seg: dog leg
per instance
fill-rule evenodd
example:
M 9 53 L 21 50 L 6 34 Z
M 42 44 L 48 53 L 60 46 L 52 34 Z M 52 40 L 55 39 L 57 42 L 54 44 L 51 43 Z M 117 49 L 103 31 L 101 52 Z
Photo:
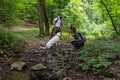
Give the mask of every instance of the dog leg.
M 41 49 L 46 49 L 46 47 L 40 46 Z
M 55 43 L 55 47 L 59 46 L 58 45 L 58 43 Z

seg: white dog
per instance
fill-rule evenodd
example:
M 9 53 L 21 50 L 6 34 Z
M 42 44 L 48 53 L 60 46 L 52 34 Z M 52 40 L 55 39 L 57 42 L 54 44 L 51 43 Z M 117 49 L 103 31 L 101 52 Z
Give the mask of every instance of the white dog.
M 52 38 L 51 38 L 43 49 L 49 49 L 56 44 L 57 46 L 57 44 L 60 40 L 61 34 L 61 32 L 59 32 Z

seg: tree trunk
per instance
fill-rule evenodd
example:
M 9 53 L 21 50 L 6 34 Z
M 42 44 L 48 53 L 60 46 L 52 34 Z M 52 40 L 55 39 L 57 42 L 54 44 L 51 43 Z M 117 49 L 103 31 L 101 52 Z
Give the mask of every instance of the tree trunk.
M 85 5 L 84 0 L 82 0 L 83 6 L 82 4 L 83 11 L 84 9 L 84 3 Z
M 92 21 L 92 11 L 93 10 L 89 9 L 88 14 L 88 18 L 90 21 L 91 23 Z M 93 0 L 88 0 L 88 3 L 90 7 L 93 5 Z
M 44 34 L 44 25 L 43 12 L 43 0 L 38 0 L 38 11 L 39 23 L 39 36 L 45 35 Z
M 55 12 L 51 11 L 51 21 L 50 21 L 53 26 L 53 21 L 52 23 L 53 19 L 53 15 L 54 13 Z
M 112 24 L 114 29 L 116 33 L 118 33 L 114 22 L 112 17 L 107 7 L 103 1 L 104 0 L 101 0 L 101 2 L 105 8 L 107 12 L 107 14 L 108 14 Z
M 46 35 L 49 35 L 49 23 L 47 14 L 45 5 L 43 5 L 44 18 L 45 24 L 45 31 Z

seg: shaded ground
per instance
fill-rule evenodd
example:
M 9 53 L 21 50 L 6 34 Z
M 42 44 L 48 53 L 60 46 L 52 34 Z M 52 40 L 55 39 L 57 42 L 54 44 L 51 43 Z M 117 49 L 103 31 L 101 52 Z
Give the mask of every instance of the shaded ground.
M 55 74 L 59 72 L 61 78 L 65 77 L 69 77 L 73 79 L 71 80 L 103 80 L 103 78 L 99 78 L 99 76 L 94 76 L 96 75 L 89 74 L 84 71 L 82 71 L 78 65 L 79 64 L 82 62 L 80 58 L 79 59 L 80 53 L 77 51 L 72 50 L 72 49 L 69 44 L 61 44 L 56 48 L 51 49 L 47 50 L 43 50 L 39 48 L 40 44 L 36 43 L 37 44 L 33 43 L 35 44 L 31 47 L 31 45 L 29 45 L 26 47 L 26 51 L 20 55 L 15 57 L 16 59 L 13 58 L 13 61 L 20 61 L 18 60 L 23 61 L 25 61 L 27 63 L 28 67 L 28 69 L 24 71 L 18 72 L 12 71 L 14 72 L 9 71 L 10 66 L 6 66 L 6 68 L 4 65 L 4 69 L 7 69 L 3 71 L 5 73 L 1 75 L 4 76 L 5 80 L 17 80 L 21 80 L 21 78 L 21 77 L 25 78 L 23 79 L 22 80 L 25 80 L 29 78 L 29 74 L 28 76 L 29 73 L 30 75 L 29 68 L 32 66 L 38 63 L 41 63 L 45 65 L 46 67 L 47 65 L 47 70 L 49 74 L 49 75 L 54 77 L 58 75 Z M 24 74 L 24 75 L 21 74 L 25 73 Z M 16 78 L 17 76 L 17 79 Z
M 27 42 L 29 43 L 26 47 L 25 51 L 19 55 L 14 56 L 11 60 L 11 63 L 17 61 L 23 61 L 27 63 L 28 67 L 28 68 L 22 71 L 10 71 L 10 65 L 3 65 L 5 64 L 5 60 L 1 58 L 0 59 L 0 77 L 4 78 L 6 80 L 29 80 L 30 74 L 31 74 L 30 69 L 30 67 L 39 63 L 40 63 L 46 66 L 47 68 L 47 74 L 49 74 L 45 77 L 48 77 L 52 76 L 53 78 L 57 76 L 62 80 L 62 78 L 66 77 L 70 77 L 73 80 L 104 80 L 106 78 L 105 76 L 93 74 L 92 72 L 83 71 L 80 66 L 82 63 L 83 62 L 80 57 L 81 53 L 79 51 L 72 49 L 68 42 L 62 43 L 57 47 L 55 48 L 54 46 L 52 49 L 46 50 L 41 49 L 40 46 L 44 46 L 46 44 L 47 40 L 38 40 L 34 41 Z M 112 68 L 115 74 L 120 74 L 120 60 L 119 58 L 115 61 L 114 65 L 111 66 L 111 70 Z M 18 31 L 30 30 L 33 28 L 16 28 L 13 30 Z M 112 80 L 120 80 L 120 76 L 119 78 L 115 78 Z M 50 80 L 54 80 L 53 79 L 50 79 Z M 55 80 L 57 80 L 58 79 L 54 79 Z M 43 72 L 44 74 L 44 71 Z
M 38 49 L 38 53 L 37 51 L 31 54 L 30 52 L 29 54 L 29 51 L 32 52 L 32 49 L 29 49 L 27 53 L 22 55 L 26 56 L 26 61 L 27 61 L 29 65 L 38 64 L 36 63 L 41 63 L 47 66 L 48 69 L 50 74 L 52 75 L 58 72 L 62 72 L 61 74 L 64 76 L 72 78 L 72 80 L 101 80 L 99 79 L 103 80 L 103 78 L 99 78 L 99 76 L 96 76 L 89 74 L 84 71 L 82 71 L 78 65 L 79 64 L 82 62 L 79 56 L 80 56 L 80 53 L 78 51 L 72 50 L 72 49 L 69 44 L 62 44 L 56 48 L 51 49 L 47 50 L 44 50 Z M 38 46 L 38 44 L 35 45 Z M 34 49 L 35 51 L 35 46 Z
M 51 74 L 57 73 L 57 72 L 61 71 L 63 76 L 72 78 L 72 80 L 102 80 L 106 78 L 105 76 L 93 74 L 92 72 L 87 72 L 82 70 L 80 66 L 81 65 L 83 61 L 81 60 L 80 55 L 81 53 L 79 51 L 72 49 L 72 48 L 69 43 L 62 43 L 56 48 L 51 49 L 47 50 L 43 50 L 38 47 L 38 46 L 42 46 L 41 45 L 36 43 L 36 45 L 34 42 L 34 47 L 32 46 L 30 50 L 30 47 L 27 51 L 28 54 L 23 55 L 26 56 L 26 61 L 27 61 L 30 66 L 33 63 L 28 60 L 33 59 L 31 60 L 37 63 L 35 64 L 40 63 L 41 63 L 47 66 L 50 73 Z M 119 59 L 117 59 L 116 63 L 113 63 L 115 64 L 111 66 L 111 70 L 112 69 L 113 69 L 112 67 L 114 67 L 114 72 L 116 74 L 120 74 L 120 68 Z M 32 53 L 32 55 L 28 57 L 27 56 L 27 55 L 31 54 L 29 53 L 34 51 L 33 50 L 37 52 Z M 116 80 L 120 80 L 120 76 L 119 78 L 114 79 Z M 44 45 L 43 43 L 42 45 Z
M 81 65 L 82 61 L 80 58 L 80 52 L 73 49 L 71 47 L 69 44 L 70 43 L 62 43 L 57 47 L 55 48 L 54 46 L 53 48 L 48 50 L 44 50 L 40 48 L 41 45 L 45 45 L 45 43 L 41 43 L 41 40 L 39 41 L 40 40 L 33 42 L 29 43 L 31 44 L 26 45 L 26 49 L 24 53 L 22 53 L 19 55 L 15 56 L 12 58 L 12 62 L 17 61 L 23 61 L 27 63 L 28 67 L 27 69 L 19 72 L 17 71 L 10 71 L 10 65 L 1 65 L 3 69 L 0 74 L 1 75 L 6 79 L 4 80 L 29 80 L 30 71 L 30 67 L 39 63 L 41 63 L 47 67 L 47 74 L 49 75 L 45 77 L 49 77 L 52 76 L 53 78 L 57 76 L 58 76 L 57 73 L 59 74 L 59 78 L 69 77 L 73 80 L 104 80 L 105 78 L 105 77 L 100 75 L 96 75 L 91 72 L 89 72 L 83 71 L 79 65 Z M 116 74 L 118 74 L 120 73 L 120 69 L 119 60 L 118 63 L 116 61 L 115 65 L 117 66 L 110 66 L 115 68 L 114 69 L 114 70 Z M 120 78 L 117 78 L 113 80 L 120 80 Z M 54 80 L 58 80 L 59 79 L 55 79 Z M 53 80 L 53 79 L 51 79 L 49 80 Z M 45 80 L 44 78 L 43 80 Z M 43 72 L 44 74 L 44 71 Z

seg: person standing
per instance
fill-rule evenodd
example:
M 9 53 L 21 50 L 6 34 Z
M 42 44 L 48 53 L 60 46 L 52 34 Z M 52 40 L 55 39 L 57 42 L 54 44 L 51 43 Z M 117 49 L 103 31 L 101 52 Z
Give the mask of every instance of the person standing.
M 62 23 L 62 19 L 63 15 L 64 14 L 60 13 L 58 14 L 58 18 L 56 18 L 52 21 L 54 26 L 51 33 L 50 38 L 51 39 L 57 32 L 61 32 L 61 26 L 65 27 L 66 26 Z

